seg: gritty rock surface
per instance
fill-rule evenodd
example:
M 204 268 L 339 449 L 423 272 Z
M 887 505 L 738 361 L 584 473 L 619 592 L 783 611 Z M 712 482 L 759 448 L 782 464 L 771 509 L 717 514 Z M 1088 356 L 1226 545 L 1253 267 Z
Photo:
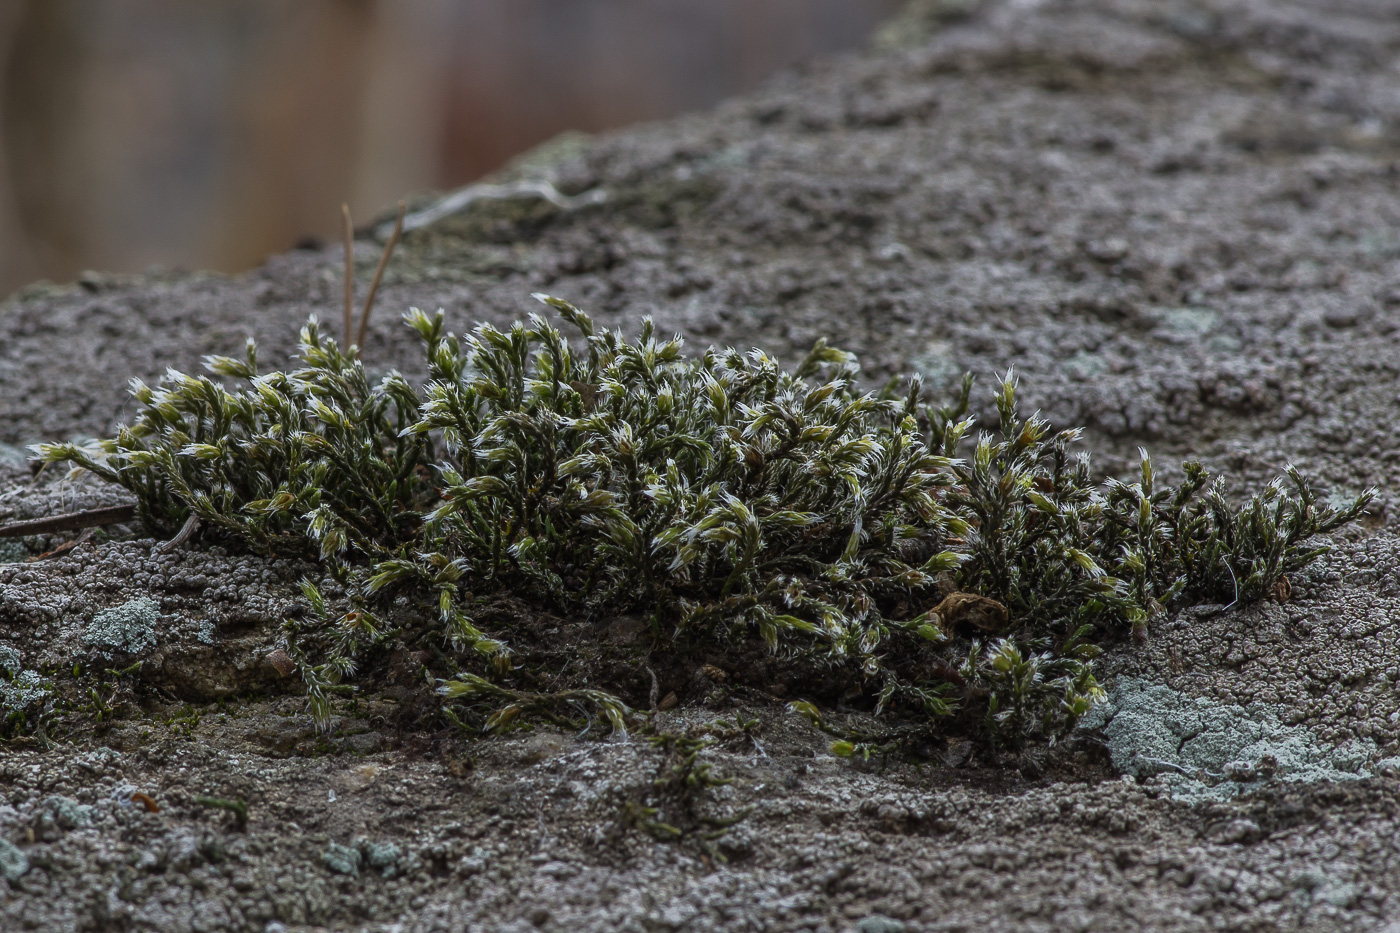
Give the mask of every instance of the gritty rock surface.
M 590 207 L 486 201 L 409 234 L 388 271 L 369 339 L 371 365 L 414 374 L 416 345 L 395 311 L 444 306 L 453 329 L 517 319 L 541 290 L 575 301 L 605 325 L 633 329 L 644 313 L 695 343 L 765 347 L 790 364 L 820 336 L 861 355 L 870 385 L 914 368 L 936 387 L 1016 368 L 1025 398 L 1060 426 L 1084 424 L 1099 468 L 1125 474 L 1146 445 L 1160 462 L 1197 456 L 1246 491 L 1293 461 L 1335 496 L 1378 484 L 1381 501 L 1326 559 L 1291 581 L 1288 600 L 1181 612 L 1156 622 L 1145 645 L 1117 645 L 1102 662 L 1115 699 L 1074 742 L 1011 766 L 951 746 L 921 765 L 863 766 L 829 756 L 826 739 L 772 699 L 743 695 L 704 673 L 659 724 L 727 735 L 703 756 L 732 783 L 703 795 L 700 817 L 748 816 L 714 843 L 658 840 L 641 821 L 666 762 L 648 742 L 589 739 L 547 728 L 482 740 L 427 726 L 412 700 L 425 675 L 420 661 L 386 660 L 376 690 L 339 703 L 327 732 L 311 728 L 300 683 L 274 665 L 282 620 L 306 612 L 296 582 L 305 576 L 338 597 L 315 563 L 226 553 L 203 543 L 161 554 L 139 526 L 117 526 L 44 561 L 70 534 L 0 544 L 0 712 L 38 727 L 0 749 L 0 929 L 209 931 L 428 930 L 1379 930 L 1400 928 L 1400 543 L 1393 518 L 1400 452 L 1393 428 L 1400 403 L 1400 20 L 1383 0 L 993 0 L 983 3 L 916 2 L 872 52 L 807 67 L 712 112 L 601 137 L 514 177 L 549 180 L 565 193 L 604 192 Z M 338 320 L 341 256 L 333 247 L 283 254 L 249 275 L 86 276 L 78 284 L 33 286 L 0 309 L 0 522 L 130 501 L 93 479 L 32 474 L 15 452 L 31 442 L 99 436 L 132 411 L 126 380 L 197 368 L 201 354 L 236 352 L 251 333 L 269 366 L 286 360 L 306 316 Z M 355 254 L 366 278 L 379 252 L 366 234 Z M 600 630 L 626 639 L 628 620 L 599 620 Z

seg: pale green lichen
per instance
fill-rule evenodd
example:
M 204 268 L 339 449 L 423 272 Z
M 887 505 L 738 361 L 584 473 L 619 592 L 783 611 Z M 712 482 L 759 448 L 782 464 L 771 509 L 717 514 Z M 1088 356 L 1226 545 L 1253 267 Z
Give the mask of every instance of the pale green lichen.
M 70 798 L 57 794 L 44 800 L 42 807 L 62 829 L 70 830 L 91 826 L 93 815 L 93 806 L 78 803 Z
M 27 719 L 52 692 L 52 687 L 37 671 L 25 669 L 19 651 L 8 645 L 0 645 L 0 732 L 7 731 Z
M 23 851 L 7 839 L 0 838 L 0 873 L 8 882 L 16 882 L 29 871 L 30 864 Z
M 326 868 L 335 873 L 358 877 L 362 860 L 361 852 L 356 848 L 332 842 L 322 854 L 322 861 Z
M 1123 773 L 1156 780 L 1174 798 L 1187 800 L 1230 799 L 1272 780 L 1307 783 L 1322 780 L 1354 780 L 1389 771 L 1390 758 L 1369 764 L 1377 755 L 1377 744 L 1371 739 L 1352 740 L 1336 746 L 1323 741 L 1304 726 L 1284 723 L 1279 709 L 1266 704 L 1234 705 L 1202 697 L 1190 698 L 1166 686 L 1126 676 L 1115 682 L 1108 701 L 1086 717 L 1083 727 L 1103 730 L 1114 766 Z
M 29 555 L 29 551 L 21 539 L 9 538 L 0 538 L 0 564 L 9 563 L 17 563 L 25 560 Z
M 157 642 L 155 628 L 161 616 L 159 603 L 148 597 L 141 597 L 97 613 L 83 629 L 82 638 L 84 642 L 104 650 L 132 655 L 145 654 L 154 648 Z
M 10 676 L 9 680 L 0 680 L 0 709 L 8 711 L 25 711 L 48 695 L 52 686 L 35 670 L 20 670 Z
M 30 454 L 25 449 L 0 442 L 0 467 L 8 467 L 22 469 L 28 467 Z
M 378 870 L 382 878 L 389 879 L 395 877 L 399 870 L 402 853 L 399 846 L 391 842 L 381 843 L 362 841 L 359 846 L 363 850 L 365 860 L 369 867 Z

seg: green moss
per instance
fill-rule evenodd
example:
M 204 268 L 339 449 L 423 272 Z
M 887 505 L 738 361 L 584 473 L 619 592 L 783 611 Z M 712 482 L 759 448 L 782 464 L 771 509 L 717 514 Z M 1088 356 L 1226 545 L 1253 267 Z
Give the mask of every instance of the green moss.
M 317 555 L 347 586 L 348 611 L 333 610 L 309 582 L 303 588 L 312 610 L 309 622 L 287 624 L 287 650 L 303 671 L 319 719 L 367 650 L 396 636 L 384 615 L 401 596 L 453 646 L 461 672 L 441 689 L 446 697 L 503 704 L 488 722 L 506 727 L 516 716 L 593 704 L 620 728 L 626 707 L 595 689 L 533 695 L 508 687 L 512 631 L 490 631 L 472 615 L 478 596 L 504 592 L 550 610 L 590 616 L 637 614 L 649 620 L 656 652 L 694 658 L 710 650 L 777 652 L 808 671 L 809 682 L 851 686 L 899 725 L 883 736 L 846 736 L 808 703 L 797 708 L 836 735 L 845 754 L 918 744 L 940 729 L 973 730 L 1006 747 L 1062 736 L 1102 695 L 1091 668 L 1098 641 L 1145 630 L 1167 608 L 1196 601 L 1261 599 L 1323 550 L 1312 539 L 1356 518 L 1370 493 L 1336 508 L 1320 503 L 1296 471 L 1238 508 L 1199 465 L 1187 463 L 1181 486 L 1162 486 L 1145 454 L 1136 482 L 1094 483 L 1087 454 L 1072 451 L 1079 435 L 1018 414 L 1015 379 L 1009 375 L 993 390 L 999 423 L 973 438 L 969 377 L 950 405 L 929 405 L 917 377 L 878 395 L 859 392 L 856 359 L 821 342 L 791 373 L 761 351 L 710 350 L 688 357 L 679 339 L 659 340 L 648 320 L 635 340 L 601 330 L 567 302 L 540 297 L 583 335 L 575 344 L 538 316 L 505 332 L 483 325 L 464 341 L 444 331 L 443 316 L 409 315 L 424 344 L 430 381 L 418 391 L 396 372 L 371 385 L 362 364 L 309 324 L 302 332 L 301 369 L 261 374 L 251 342 L 245 359 L 209 358 L 210 371 L 244 388 L 174 372 L 154 388 L 137 383 L 138 420 L 98 446 L 46 446 L 44 459 L 82 465 L 136 493 L 147 525 L 170 532 L 194 514 L 216 533 L 262 553 Z
M 730 784 L 731 780 L 717 774 L 702 754 L 716 743 L 712 737 L 660 733 L 648 737 L 648 742 L 662 753 L 658 774 L 641 798 L 626 801 L 622 813 L 623 821 L 661 841 L 695 840 L 706 853 L 720 863 L 727 860 L 715 843 L 751 814 L 753 807 L 726 812 L 716 812 L 708 804 L 706 792 Z M 725 732 L 724 724 L 717 724 L 708 731 Z M 748 736 L 752 735 L 740 728 L 732 731 Z

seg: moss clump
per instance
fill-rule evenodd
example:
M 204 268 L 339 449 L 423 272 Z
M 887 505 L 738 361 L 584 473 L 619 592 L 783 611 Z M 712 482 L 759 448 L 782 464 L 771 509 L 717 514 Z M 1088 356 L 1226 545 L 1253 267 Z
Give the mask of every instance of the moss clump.
M 879 395 L 859 393 L 855 358 L 821 343 L 790 373 L 761 351 L 710 350 L 688 358 L 679 339 L 659 340 L 648 320 L 635 340 L 601 330 L 567 302 L 540 297 L 583 335 L 574 344 L 538 315 L 504 333 L 483 324 L 465 341 L 445 332 L 442 316 L 409 315 L 425 346 L 430 380 L 419 392 L 396 372 L 371 385 L 360 360 L 323 336 L 314 321 L 301 332 L 301 369 L 261 374 L 250 342 L 245 359 L 209 358 L 211 372 L 246 384 L 233 390 L 212 379 L 172 373 L 155 388 L 135 383 L 136 423 L 94 447 L 43 446 L 42 457 L 83 466 L 135 492 L 148 525 L 172 531 L 194 515 L 216 532 L 263 553 L 316 553 L 347 585 L 349 612 L 333 612 L 309 583 L 312 623 L 288 626 L 288 651 L 303 669 L 318 715 L 367 647 L 404 635 L 383 619 L 396 596 L 418 601 L 420 622 L 449 637 L 460 676 L 444 684 L 445 696 L 491 699 L 511 669 L 510 631 L 487 632 L 473 615 L 474 597 L 507 592 L 553 610 L 595 616 L 630 613 L 649 618 L 656 650 L 689 657 L 716 646 L 782 652 L 818 681 L 854 687 L 921 737 L 938 728 L 974 729 L 1007 746 L 1063 735 L 1102 695 L 1091 668 L 1097 639 L 1119 632 L 1142 632 L 1169 605 L 1220 597 L 1258 598 L 1319 553 L 1309 540 L 1356 518 L 1370 494 L 1332 510 L 1293 472 L 1238 509 L 1195 463 L 1178 488 L 1158 484 L 1145 454 L 1138 482 L 1094 484 L 1087 456 L 1070 451 L 1079 435 L 1019 415 L 1010 374 L 994 390 L 1000 423 L 973 439 L 969 377 L 950 406 L 927 405 L 917 378 Z M 507 692 L 518 709 L 549 699 Z

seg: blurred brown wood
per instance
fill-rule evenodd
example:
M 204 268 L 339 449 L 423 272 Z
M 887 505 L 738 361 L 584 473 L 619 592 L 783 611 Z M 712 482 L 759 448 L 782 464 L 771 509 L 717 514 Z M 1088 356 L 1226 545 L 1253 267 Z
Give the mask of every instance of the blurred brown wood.
M 341 201 L 366 220 L 412 189 L 456 187 L 494 169 L 519 152 L 568 129 L 595 131 L 709 105 L 802 58 L 858 45 L 902 0 L 296 0 L 12 0 L 0 4 L 0 294 L 38 275 L 66 281 L 85 268 L 136 272 L 149 265 L 242 269 L 310 234 L 334 238 Z
M 84 267 L 135 271 L 150 263 L 235 269 L 252 265 L 308 228 L 308 218 L 325 213 L 318 229 L 335 220 L 329 210 L 354 183 L 354 141 L 359 133 L 366 55 L 374 18 L 374 0 L 201 0 L 32 0 L 20 20 L 4 87 L 4 134 L 20 216 L 46 276 L 68 280 Z

